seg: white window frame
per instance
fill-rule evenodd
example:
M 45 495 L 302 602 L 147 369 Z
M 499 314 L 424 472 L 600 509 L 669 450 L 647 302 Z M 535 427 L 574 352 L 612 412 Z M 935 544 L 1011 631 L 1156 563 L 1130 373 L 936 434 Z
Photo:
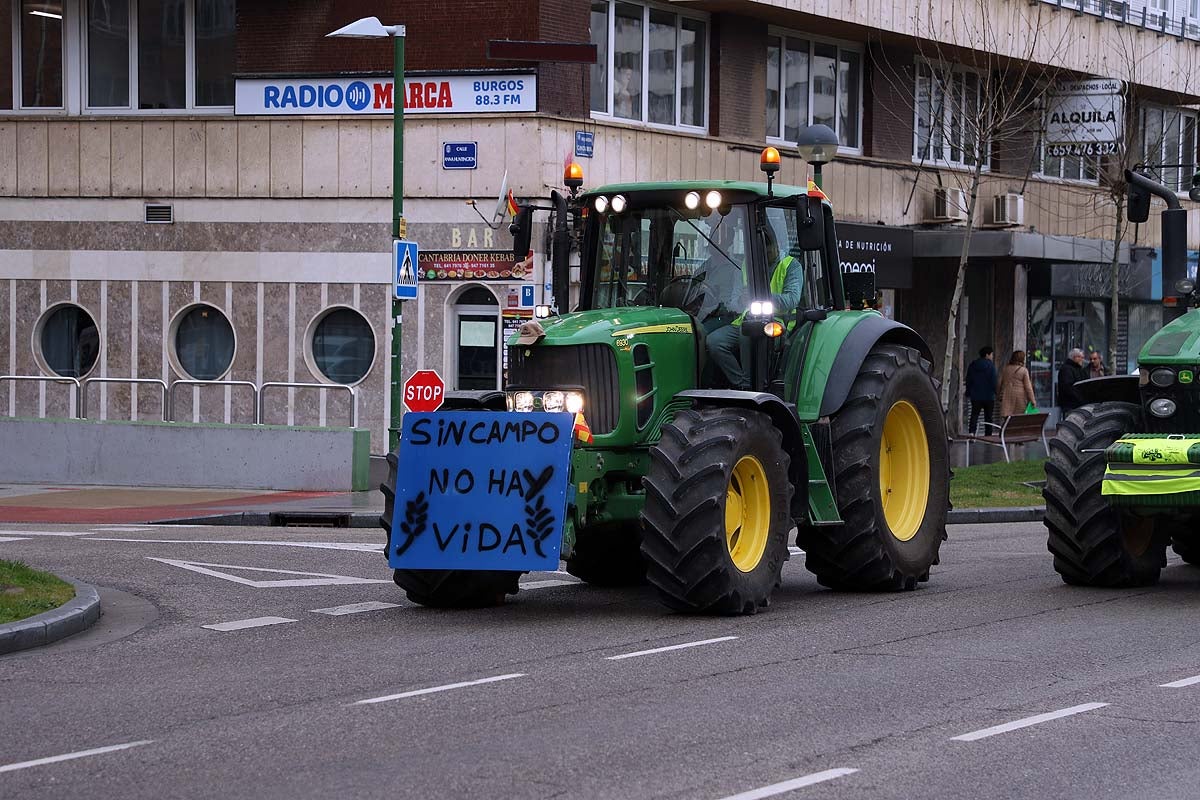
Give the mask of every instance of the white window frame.
M 1067 177 L 1044 172 L 1047 155 L 1046 151 L 1047 145 L 1043 137 L 1039 137 L 1039 158 L 1036 170 L 1034 170 L 1033 175 L 1046 180 L 1078 184 L 1096 187 L 1099 183 L 1100 165 L 1100 156 L 1084 157 L 1093 159 L 1094 169 L 1096 176 L 1092 178 L 1084 177 Z M 1060 171 L 1063 162 L 1060 157 Z M 1081 164 L 1085 163 L 1081 159 Z
M 78 31 L 79 21 L 79 0 L 63 0 L 62 82 L 63 105 L 52 107 L 22 107 L 22 71 L 20 23 L 21 0 L 13 0 L 11 11 L 12 99 L 13 109 L 0 109 L 0 116 L 62 116 L 79 113 L 79 76 L 80 60 Z
M 138 107 L 139 94 L 138 75 L 138 0 L 129 0 L 129 105 L 123 107 L 107 106 L 92 107 L 88 103 L 87 91 L 88 83 L 88 21 L 82 7 L 78 17 L 78 26 L 81 55 L 81 94 L 84 112 L 90 115 L 126 115 L 133 114 L 151 116 L 191 115 L 202 114 L 228 115 L 233 113 L 235 105 L 221 106 L 195 106 L 196 77 L 196 43 L 195 39 L 196 17 L 196 0 L 185 0 L 185 25 L 184 29 L 185 49 L 185 104 L 183 108 L 165 109 L 143 109 Z
M 1140 111 L 1138 116 L 1139 132 L 1141 139 L 1141 156 L 1147 167 L 1154 169 L 1154 163 L 1182 164 L 1184 143 L 1182 118 L 1191 118 L 1193 122 L 1193 149 L 1192 156 L 1193 170 L 1200 169 L 1200 128 L 1200 111 L 1194 108 L 1165 106 L 1147 103 Z M 1166 138 L 1165 131 L 1158 146 L 1158 161 L 1149 163 L 1146 158 L 1146 114 L 1149 110 L 1164 113 L 1179 113 L 1181 120 L 1179 147 L 1178 152 L 1171 157 L 1164 153 Z M 1183 173 L 1182 167 L 1167 167 L 1178 179 L 1178 186 L 1172 190 L 1178 195 L 1187 196 L 1191 183 L 1191 176 Z M 1165 172 L 1155 172 L 1169 188 Z
M 712 27 L 710 15 L 680 9 L 666 4 L 641 0 L 605 0 L 608 4 L 607 23 L 607 53 L 598 53 L 598 58 L 605 58 L 607 81 L 606 111 L 590 110 L 591 119 L 635 125 L 659 130 L 682 131 L 697 133 L 707 133 L 710 109 L 712 56 L 711 47 Z M 649 121 L 649 14 L 651 9 L 674 14 L 676 22 L 675 120 L 679 120 L 682 109 L 682 74 L 679 43 L 680 39 L 682 20 L 686 18 L 704 23 L 703 45 L 705 58 L 704 67 L 704 81 L 702 125 L 657 123 Z M 641 119 L 632 119 L 616 116 L 613 112 L 614 101 L 615 31 L 615 4 L 622 2 L 642 7 L 642 98 Z M 590 19 L 591 2 L 588 3 Z
M 917 57 L 914 61 L 914 73 L 912 163 L 921 163 L 956 169 L 973 169 L 974 165 L 961 160 L 955 161 L 945 156 L 952 147 L 945 136 L 951 125 L 948 117 L 943 130 L 943 141 L 942 152 L 935 157 L 932 155 L 933 119 L 930 124 L 931 156 L 922 157 L 920 145 L 920 103 L 918 102 L 917 83 L 922 77 L 920 73 L 923 66 L 930 70 L 931 92 L 931 114 L 933 110 L 932 101 L 932 82 L 937 71 L 948 71 L 952 74 L 974 74 L 978 77 L 977 87 L 980 109 L 984 106 L 982 73 L 978 70 L 966 66 Z M 985 143 L 980 159 L 983 172 L 989 172 L 991 167 L 991 141 Z
M 769 26 L 768 39 L 778 39 L 781 54 L 779 96 L 779 126 L 780 136 L 765 136 L 766 143 L 795 147 L 797 143 L 784 138 L 786 114 L 784 83 L 786 76 L 784 57 L 787 38 L 803 39 L 809 43 L 808 114 L 807 124 L 812 124 L 813 98 L 813 85 L 811 67 L 813 56 L 813 46 L 818 43 L 837 47 L 834 101 L 835 99 L 835 125 L 838 121 L 837 107 L 842 50 L 858 54 L 858 105 L 856 139 L 858 147 L 850 147 L 840 144 L 841 134 L 840 129 L 835 129 L 839 136 L 838 152 L 850 155 L 861 155 L 863 151 L 863 122 L 865 101 L 864 74 L 865 51 L 861 44 L 817 36 L 791 29 Z

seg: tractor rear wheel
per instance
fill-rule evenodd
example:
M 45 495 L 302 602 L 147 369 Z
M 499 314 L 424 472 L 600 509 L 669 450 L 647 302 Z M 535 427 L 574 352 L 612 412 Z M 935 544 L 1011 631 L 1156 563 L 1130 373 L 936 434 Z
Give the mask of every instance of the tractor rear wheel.
M 844 524 L 833 526 L 800 526 L 797 544 L 806 551 L 806 567 L 827 587 L 846 590 L 909 590 L 928 578 L 930 566 L 937 563 L 949 506 L 949 462 L 944 420 L 937 391 L 929 372 L 930 364 L 913 348 L 887 343 L 876 345 L 866 357 L 843 405 L 831 418 L 833 474 L 836 502 Z
M 1101 493 L 1106 466 L 1104 450 L 1121 436 L 1140 429 L 1139 410 L 1133 403 L 1105 402 L 1084 406 L 1071 412 L 1060 425 L 1056 435 L 1049 443 L 1050 454 L 1045 466 L 1046 485 L 1042 492 L 1047 504 L 1044 522 L 1048 530 L 1048 549 L 1053 555 L 1054 568 L 1067 584 L 1084 586 L 1115 587 L 1145 586 L 1156 583 L 1165 562 L 1166 539 L 1158 534 L 1155 518 L 1136 516 L 1112 506 Z
M 566 560 L 566 572 L 593 586 L 610 587 L 639 585 L 645 582 L 646 567 L 640 552 L 641 537 L 637 522 L 586 528 L 579 532 L 572 557 Z
M 498 605 L 504 602 L 506 594 L 517 594 L 520 572 L 500 571 L 433 570 L 407 570 L 395 569 L 393 576 L 394 582 L 405 591 L 409 600 L 424 606 L 452 608 L 474 608 Z M 388 536 L 384 555 L 390 555 L 392 526 L 395 500 L 394 489 L 397 475 L 398 459 L 394 452 L 387 456 L 389 467 L 388 479 L 379 487 L 385 498 L 385 508 L 379 522 Z
M 767 606 L 788 554 L 787 539 L 791 526 L 790 505 L 793 488 L 788 478 L 790 459 L 781 444 L 781 433 L 764 413 L 736 408 L 703 408 L 682 411 L 664 427 L 661 441 L 651 449 L 650 469 L 643 481 L 646 489 L 641 550 L 647 566 L 647 577 L 667 606 L 680 612 L 734 614 L 751 614 Z

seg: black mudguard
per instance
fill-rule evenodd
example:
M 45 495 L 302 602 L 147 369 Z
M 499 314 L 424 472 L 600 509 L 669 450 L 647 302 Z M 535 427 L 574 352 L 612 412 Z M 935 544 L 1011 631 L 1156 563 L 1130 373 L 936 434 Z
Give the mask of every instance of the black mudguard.
M 841 346 L 822 397 L 820 416 L 825 417 L 837 411 L 843 404 L 866 356 L 877 343 L 885 342 L 898 344 L 914 348 L 927 360 L 932 362 L 931 350 L 921 336 L 909 327 L 881 316 L 868 318 L 854 327 Z

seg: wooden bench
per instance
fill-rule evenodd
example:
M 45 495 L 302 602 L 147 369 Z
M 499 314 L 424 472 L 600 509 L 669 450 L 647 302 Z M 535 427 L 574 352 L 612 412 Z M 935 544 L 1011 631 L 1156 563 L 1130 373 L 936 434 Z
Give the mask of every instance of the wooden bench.
M 1047 411 L 1005 417 L 1000 424 L 983 422 L 985 430 L 994 428 L 995 432 L 982 435 L 969 434 L 963 437 L 967 444 L 966 466 L 970 466 L 970 450 L 972 442 L 1003 448 L 1007 463 L 1011 463 L 1008 445 L 1040 441 L 1048 454 L 1048 447 L 1044 428 L 1049 415 Z

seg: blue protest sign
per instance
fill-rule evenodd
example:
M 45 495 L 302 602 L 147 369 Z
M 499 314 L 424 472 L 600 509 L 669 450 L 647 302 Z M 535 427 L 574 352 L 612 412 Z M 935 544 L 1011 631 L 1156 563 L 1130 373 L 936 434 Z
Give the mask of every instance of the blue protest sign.
M 393 247 L 393 271 L 395 291 L 395 298 L 400 300 L 417 299 L 419 252 L 418 243 L 402 240 L 394 240 Z
M 574 419 L 570 413 L 466 412 L 406 413 L 400 442 L 392 533 L 387 552 L 390 568 L 415 569 L 557 571 L 566 507 Z

